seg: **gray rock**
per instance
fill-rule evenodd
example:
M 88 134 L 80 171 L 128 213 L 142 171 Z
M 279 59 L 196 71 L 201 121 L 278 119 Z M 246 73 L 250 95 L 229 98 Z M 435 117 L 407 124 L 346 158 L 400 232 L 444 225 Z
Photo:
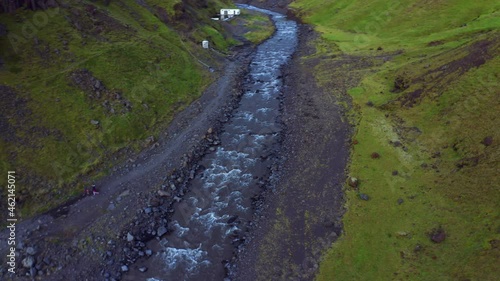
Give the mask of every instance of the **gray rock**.
M 153 250 L 147 249 L 145 252 L 145 253 L 147 256 L 151 256 L 153 252 L 151 251 Z
M 151 208 L 147 207 L 149 208 L 145 208 L 144 211 L 147 215 L 148 214 L 152 212 Z
M 405 201 L 401 198 L 399 198 L 397 201 L 398 204 L 400 205 Z
M 30 256 L 26 257 L 26 258 L 22 260 L 22 263 L 23 267 L 28 268 L 29 268 L 33 267 L 35 263 L 35 259 L 31 256 Z
M 127 241 L 130 242 L 134 240 L 134 236 L 130 233 L 128 233 L 127 236 Z
M 115 209 L 116 208 L 114 204 L 112 203 L 110 203 L 107 209 L 107 210 L 111 211 Z
M 30 255 L 34 256 L 37 252 L 35 248 L 33 247 L 29 247 L 26 249 L 26 253 L 29 255 Z
M 124 272 L 128 272 L 129 269 L 127 265 L 122 265 L 121 267 L 121 271 Z
M 163 190 L 158 190 L 158 195 L 161 197 L 170 197 L 170 193 L 167 192 Z
M 160 237 L 167 233 L 167 230 L 165 226 L 162 226 L 158 228 L 157 232 L 157 236 Z
M 361 193 L 359 195 L 360 199 L 367 201 L 371 199 L 370 198 L 367 194 Z
M 159 242 L 162 247 L 167 247 L 168 245 L 168 240 L 164 238 L 159 241 L 161 242 Z
M 97 120 L 92 120 L 89 122 L 93 125 L 97 126 L 101 123 Z
M 30 276 L 35 277 L 37 275 L 37 271 L 35 267 L 31 267 L 30 272 Z
M 149 269 L 146 267 L 141 267 L 138 269 L 140 272 L 144 272 L 143 273 L 147 271 Z

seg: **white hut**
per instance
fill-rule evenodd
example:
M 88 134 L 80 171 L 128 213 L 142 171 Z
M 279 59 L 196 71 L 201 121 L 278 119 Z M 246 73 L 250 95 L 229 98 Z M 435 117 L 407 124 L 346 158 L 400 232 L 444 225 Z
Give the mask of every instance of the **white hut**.
M 204 49 L 208 49 L 209 47 L 209 41 L 205 40 L 203 41 L 202 42 L 202 46 Z
M 233 17 L 237 15 L 240 15 L 240 9 L 221 9 L 220 12 L 220 16 L 221 20 L 225 20 Z

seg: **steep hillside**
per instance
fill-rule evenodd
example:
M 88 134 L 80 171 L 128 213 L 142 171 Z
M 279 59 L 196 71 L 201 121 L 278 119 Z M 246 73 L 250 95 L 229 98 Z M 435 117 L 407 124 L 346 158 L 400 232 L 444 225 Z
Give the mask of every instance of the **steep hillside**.
M 356 128 L 351 156 L 350 175 L 345 188 L 347 196 L 343 235 L 324 256 L 317 280 L 496 280 L 499 273 L 497 266 L 500 260 L 499 205 L 499 157 L 500 65 L 500 17 L 498 1 L 416 1 L 410 0 L 388 1 L 333 1 L 297 0 L 292 5 L 296 14 L 316 28 L 322 36 L 309 44 L 317 50 L 316 55 L 303 59 L 320 61 L 314 71 L 318 84 L 328 87 L 340 98 L 346 94 L 345 104 L 352 103 L 354 109 L 349 117 Z
M 0 166 L 2 171 L 15 170 L 19 176 L 17 195 L 22 216 L 44 211 L 83 191 L 83 187 L 107 172 L 130 151 L 137 151 L 153 144 L 162 128 L 168 125 L 173 116 L 198 97 L 205 87 L 215 79 L 223 66 L 222 53 L 227 53 L 230 47 L 240 43 L 227 32 L 224 23 L 210 20 L 221 7 L 232 5 L 229 1 L 197 1 L 185 0 L 157 1 L 153 0 L 135 1 L 124 0 L 110 1 L 71 1 L 40 1 L 36 11 L 21 8 L 0 16 L 0 127 L 2 132 L 0 140 Z M 207 38 L 216 52 L 202 49 L 200 41 Z

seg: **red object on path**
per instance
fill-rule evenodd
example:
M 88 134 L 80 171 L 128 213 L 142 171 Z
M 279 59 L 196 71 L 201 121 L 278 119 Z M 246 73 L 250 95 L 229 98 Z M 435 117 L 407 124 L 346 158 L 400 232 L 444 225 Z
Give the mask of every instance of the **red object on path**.
M 92 187 L 93 196 L 94 195 L 100 194 L 99 193 L 96 188 L 94 184 Z

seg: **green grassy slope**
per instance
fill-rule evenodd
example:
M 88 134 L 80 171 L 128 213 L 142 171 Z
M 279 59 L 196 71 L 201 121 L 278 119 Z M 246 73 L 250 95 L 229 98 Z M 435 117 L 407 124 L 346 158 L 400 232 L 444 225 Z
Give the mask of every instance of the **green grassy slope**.
M 0 57 L 5 63 L 0 68 L 0 84 L 2 88 L 1 116 L 2 134 L 0 141 L 0 166 L 2 171 L 16 170 L 21 180 L 17 192 L 24 216 L 45 210 L 83 191 L 82 187 L 105 172 L 104 161 L 124 148 L 141 149 L 149 136 L 156 136 L 161 129 L 166 126 L 175 114 L 199 96 L 204 88 L 215 78 L 206 68 L 198 63 L 198 59 L 215 66 L 221 62 L 213 54 L 202 49 L 199 40 L 206 38 L 214 41 L 213 48 L 225 51 L 238 42 L 227 34 L 220 23 L 210 20 L 214 13 L 229 1 L 211 1 L 202 8 L 197 1 L 183 1 L 185 5 L 181 7 L 178 1 L 145 1 L 142 6 L 131 0 L 116 0 L 107 6 L 100 2 L 68 2 L 63 6 L 35 12 L 20 9 L 13 15 L 1 15 L 0 22 L 9 32 L 0 37 Z M 90 84 L 78 85 L 74 76 L 86 69 L 103 87 L 96 93 Z
M 355 188 L 346 185 L 347 211 L 344 217 L 344 235 L 325 254 L 317 280 L 497 280 L 499 274 L 500 208 L 499 150 L 500 72 L 500 14 L 498 1 L 418 1 L 410 0 L 388 1 L 334 1 L 298 0 L 291 5 L 305 21 L 311 23 L 323 36 L 314 43 L 322 60 L 316 71 L 319 84 L 328 84 L 330 80 L 339 80 L 335 75 L 357 78 L 357 82 L 346 89 L 353 102 L 352 122 L 356 125 L 349 175 L 360 179 L 360 185 Z M 441 228 L 446 233 L 444 241 L 436 243 L 429 238 Z M 362 193 L 371 197 L 368 201 L 359 199 Z M 337 66 L 345 67 L 340 72 Z

